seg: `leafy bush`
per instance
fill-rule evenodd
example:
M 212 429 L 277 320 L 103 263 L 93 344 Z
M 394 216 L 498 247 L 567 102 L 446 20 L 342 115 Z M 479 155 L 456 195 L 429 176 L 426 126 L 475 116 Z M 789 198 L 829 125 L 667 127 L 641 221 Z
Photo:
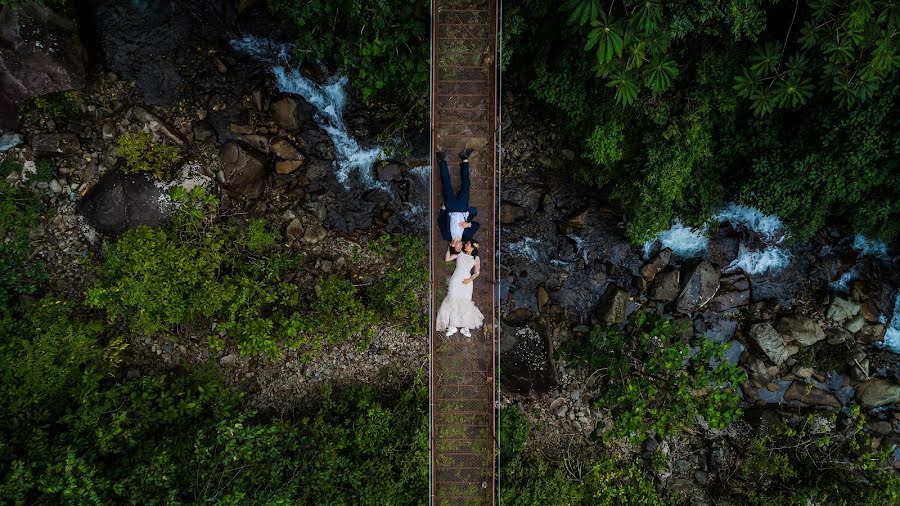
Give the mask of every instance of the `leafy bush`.
M 369 246 L 376 254 L 385 255 L 389 243 L 393 252 L 393 261 L 388 265 L 384 274 L 365 291 L 368 304 L 386 318 L 406 323 L 411 334 L 422 334 L 427 332 L 428 312 L 425 294 L 423 292 L 427 285 L 429 277 L 424 241 L 416 237 L 404 235 L 394 237 L 384 234 Z
M 524 416 L 519 410 L 512 406 L 508 406 L 500 411 L 499 431 L 500 451 L 500 460 L 502 464 L 512 460 L 521 454 L 525 448 L 529 429 L 528 423 Z
M 298 27 L 297 56 L 303 60 L 310 61 L 325 60 L 339 67 L 344 75 L 348 76 L 354 88 L 366 104 L 379 97 L 412 102 L 425 96 L 429 81 L 427 24 L 429 3 L 421 0 L 349 0 L 296 2 L 287 0 L 268 0 L 269 10 L 278 18 L 289 20 Z
M 865 429 L 866 417 L 860 416 L 858 406 L 851 417 L 810 415 L 791 422 L 786 416 L 778 416 L 772 426 L 762 428 L 756 436 L 746 441 L 745 454 L 734 475 L 725 488 L 736 503 L 756 505 L 787 504 L 883 505 L 900 503 L 900 476 L 887 465 L 891 450 L 887 444 L 880 450 Z
M 626 437 L 638 444 L 649 437 L 664 437 L 694 423 L 695 416 L 702 415 L 711 428 L 722 428 L 741 417 L 737 387 L 746 381 L 746 373 L 722 358 L 728 344 L 716 344 L 702 337 L 687 344 L 682 338 L 682 330 L 678 325 L 655 314 L 638 311 L 631 316 L 626 333 L 615 327 L 595 326 L 585 342 L 570 341 L 559 350 L 574 366 L 605 371 L 603 377 L 596 389 L 596 405 L 609 410 L 615 425 L 609 432 L 595 434 L 604 437 Z
M 28 261 L 29 243 L 28 232 L 30 228 L 37 224 L 46 212 L 46 208 L 39 193 L 28 188 L 14 186 L 6 181 L 6 176 L 13 172 L 22 170 L 21 164 L 7 160 L 0 163 L 0 304 L 5 305 L 10 297 L 21 294 L 35 294 L 39 283 L 46 280 L 46 275 L 39 264 Z
M 297 284 L 286 279 L 298 266 L 299 256 L 276 250 L 280 234 L 267 230 L 262 220 L 252 221 L 241 230 L 221 224 L 216 218 L 217 201 L 198 187 L 190 193 L 177 189 L 173 197 L 180 203 L 169 226 L 159 228 L 139 227 L 123 234 L 117 241 L 105 244 L 103 262 L 98 269 L 98 282 L 88 290 L 86 305 L 105 310 L 111 320 L 123 319 L 132 331 L 141 334 L 168 333 L 174 326 L 205 324 L 216 328 L 209 341 L 213 349 L 222 349 L 226 338 L 233 339 L 242 354 L 280 358 L 283 345 L 303 349 L 307 358 L 321 351 L 323 345 L 334 345 L 359 335 L 364 347 L 376 321 L 375 312 L 364 305 L 356 288 L 347 280 L 331 277 L 321 280 L 315 294 L 304 295 Z
M 134 133 L 124 133 L 117 140 L 118 151 L 125 161 L 124 173 L 151 173 L 155 179 L 161 180 L 165 178 L 178 158 L 179 153 L 177 148 L 163 143 L 155 143 L 150 133 L 140 131 Z
M 64 119 L 71 119 L 77 117 L 81 112 L 81 107 L 83 103 L 83 99 L 79 91 L 73 90 L 32 97 L 27 99 L 21 108 L 21 113 L 23 120 L 27 123 L 32 123 L 49 120 L 58 121 Z

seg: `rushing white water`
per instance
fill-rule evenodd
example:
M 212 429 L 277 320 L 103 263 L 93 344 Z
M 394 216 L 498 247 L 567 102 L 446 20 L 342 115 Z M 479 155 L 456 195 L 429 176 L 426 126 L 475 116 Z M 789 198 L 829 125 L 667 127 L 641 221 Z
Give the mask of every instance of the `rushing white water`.
M 706 250 L 709 239 L 706 235 L 704 230 L 695 229 L 686 226 L 677 218 L 671 228 L 659 234 L 656 240 L 649 241 L 644 244 L 644 250 L 645 256 L 649 256 L 656 241 L 659 241 L 662 248 L 670 248 L 676 256 L 684 258 L 690 258 L 702 255 Z
M 539 240 L 529 237 L 524 237 L 522 240 L 508 244 L 506 248 L 511 255 L 523 256 L 535 262 L 540 261 L 540 254 L 536 247 L 540 242 Z
M 776 216 L 766 215 L 754 208 L 733 203 L 729 203 L 717 216 L 717 220 L 721 222 L 728 222 L 736 227 L 741 225 L 763 236 L 764 240 L 768 243 L 779 243 L 784 239 L 785 233 L 785 229 L 782 221 Z
M 874 256 L 886 258 L 888 257 L 887 244 L 883 242 L 869 239 L 860 233 L 855 235 L 852 247 L 859 252 L 859 256 Z
M 299 95 L 316 108 L 317 112 L 315 118 L 320 127 L 327 133 L 334 144 L 337 164 L 336 179 L 349 189 L 349 177 L 352 172 L 356 171 L 365 187 L 387 187 L 384 183 L 376 180 L 373 175 L 373 164 L 384 156 L 384 150 L 380 147 L 363 148 L 349 132 L 343 117 L 347 99 L 346 88 L 348 82 L 346 77 L 335 76 L 325 84 L 320 85 L 302 75 L 297 68 L 288 67 L 289 51 L 287 45 L 253 37 L 247 36 L 242 39 L 231 40 L 231 46 L 237 50 L 250 54 L 273 64 L 272 70 L 276 80 L 277 87 L 284 92 Z
M 882 343 L 879 344 L 884 348 L 894 353 L 900 354 L 900 294 L 899 292 L 896 298 L 892 317 Z
M 761 274 L 770 271 L 777 271 L 782 269 L 790 263 L 790 253 L 781 248 L 775 247 L 768 247 L 762 250 L 749 250 L 744 244 L 740 244 L 738 256 L 724 269 L 726 272 L 740 269 L 747 273 L 752 275 Z

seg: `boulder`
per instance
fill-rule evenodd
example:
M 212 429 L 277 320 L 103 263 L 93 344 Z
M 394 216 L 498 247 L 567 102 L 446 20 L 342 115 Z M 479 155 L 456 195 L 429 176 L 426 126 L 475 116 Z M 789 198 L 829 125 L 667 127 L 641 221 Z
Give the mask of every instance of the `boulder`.
M 588 219 L 590 212 L 591 207 L 587 207 L 577 213 L 566 220 L 564 227 L 567 231 L 572 230 L 583 228 L 586 223 Z
M 880 379 L 872 379 L 856 386 L 857 393 L 856 397 L 861 406 L 867 409 L 893 404 L 900 401 L 900 384 L 888 380 Z
M 297 218 L 293 218 L 287 226 L 285 234 L 291 240 L 296 240 L 300 239 L 303 235 L 305 230 L 303 226 L 301 221 Z
M 783 398 L 786 401 L 792 401 L 799 402 L 801 405 L 809 407 L 817 407 L 824 406 L 836 409 L 841 409 L 842 405 L 835 395 L 827 391 L 814 387 L 808 389 L 807 385 L 795 380 L 786 391 Z
M 669 248 L 665 248 L 658 252 L 650 262 L 641 267 L 640 274 L 645 283 L 651 283 L 657 274 L 669 264 L 672 254 L 672 250 Z
M 77 154 L 82 149 L 78 137 L 73 134 L 67 134 L 35 134 L 31 141 L 32 148 L 38 156 L 69 156 Z
M 405 165 L 398 163 L 388 163 L 383 165 L 378 166 L 376 170 L 376 176 L 379 181 L 392 181 L 400 178 L 400 177 L 406 169 Z
M 500 206 L 500 222 L 504 225 L 510 225 L 515 223 L 524 218 L 527 213 L 525 209 L 517 205 L 506 202 L 502 202 Z
M 629 296 L 627 291 L 611 283 L 602 296 L 595 311 L 594 316 L 596 322 L 608 324 L 620 324 L 625 321 L 627 308 L 627 304 L 629 300 Z
M 788 345 L 774 327 L 768 322 L 753 324 L 749 331 L 750 337 L 768 358 L 777 365 L 781 365 L 791 356 L 795 354 L 799 351 L 799 347 L 795 345 Z
M 727 266 L 736 259 L 739 253 L 740 245 L 739 237 L 731 225 L 727 223 L 723 223 L 717 232 L 710 239 L 707 246 L 706 257 L 710 262 L 721 267 Z
M 855 334 L 857 332 L 865 326 L 866 322 L 865 318 L 861 315 L 857 314 L 857 315 L 851 318 L 844 324 L 844 328 L 850 332 Z
M 715 296 L 711 299 L 707 305 L 708 309 L 717 312 L 723 312 L 734 308 L 748 305 L 751 300 L 751 284 L 750 279 L 743 273 L 739 272 L 726 275 L 720 278 L 720 286 Z
M 826 334 L 820 325 L 809 317 L 801 315 L 783 317 L 779 319 L 775 327 L 787 342 L 795 342 L 803 346 L 809 346 L 826 338 Z
M 827 317 L 834 322 L 841 324 L 859 313 L 860 309 L 860 304 L 840 297 L 835 297 L 827 309 Z
M 261 194 L 265 178 L 265 161 L 262 156 L 248 145 L 239 141 L 231 141 L 220 147 L 219 153 L 224 179 L 222 186 L 231 194 L 247 198 L 256 198 Z
M 269 111 L 277 125 L 282 128 L 288 130 L 293 130 L 297 129 L 299 125 L 297 109 L 298 105 L 296 100 L 291 97 L 284 97 L 271 103 Z
M 77 88 L 82 85 L 87 60 L 86 52 L 81 44 L 77 25 L 71 20 L 56 14 L 50 9 L 37 2 L 16 2 L 15 8 L 9 5 L 0 6 L 0 130 L 17 128 L 19 107 L 26 98 Z
M 686 313 L 692 312 L 704 306 L 718 291 L 720 284 L 719 270 L 708 261 L 703 260 L 691 270 L 687 277 L 685 284 L 676 302 L 676 308 L 679 312 Z
M 549 294 L 543 286 L 539 286 L 536 293 L 538 305 L 538 309 L 540 312 L 549 301 Z
M 290 174 L 296 171 L 300 166 L 301 168 L 303 162 L 300 160 L 278 160 L 275 164 L 275 169 L 278 174 Z
M 657 274 L 649 291 L 649 299 L 658 301 L 669 302 L 676 298 L 681 288 L 680 281 L 680 271 L 676 269 L 673 270 L 663 271 Z
M 85 195 L 79 205 L 78 212 L 95 228 L 100 232 L 117 234 L 140 225 L 158 226 L 168 218 L 168 207 L 160 204 L 165 201 L 165 193 L 147 174 L 126 175 L 118 171 L 113 171 L 104 175 Z
M 286 138 L 277 138 L 272 140 L 269 146 L 269 150 L 278 157 L 285 160 L 304 160 L 307 150 L 306 145 L 301 142 L 299 145 Z
M 856 339 L 860 342 L 868 345 L 883 340 L 887 330 L 885 325 L 881 324 L 872 324 L 862 327 L 856 334 Z

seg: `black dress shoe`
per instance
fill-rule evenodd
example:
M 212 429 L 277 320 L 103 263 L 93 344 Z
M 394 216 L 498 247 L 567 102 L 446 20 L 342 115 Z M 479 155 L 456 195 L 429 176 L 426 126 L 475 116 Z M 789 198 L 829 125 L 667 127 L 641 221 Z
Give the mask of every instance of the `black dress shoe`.
M 439 151 L 435 153 L 439 161 L 444 161 L 446 158 L 446 153 L 443 151 Z
M 468 148 L 458 154 L 461 160 L 465 160 L 468 159 L 471 154 L 475 151 L 474 148 Z

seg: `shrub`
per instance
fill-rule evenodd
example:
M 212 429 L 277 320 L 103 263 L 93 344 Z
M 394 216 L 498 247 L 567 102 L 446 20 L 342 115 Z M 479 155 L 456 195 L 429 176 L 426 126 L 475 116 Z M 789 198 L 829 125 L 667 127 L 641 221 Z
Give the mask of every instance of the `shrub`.
M 81 112 L 81 107 L 83 103 L 83 99 L 79 91 L 73 90 L 32 97 L 26 100 L 21 109 L 21 113 L 23 120 L 27 123 L 32 123 L 49 120 L 58 121 L 64 119 L 72 119 L 78 116 Z
M 377 320 L 373 311 L 365 307 L 357 295 L 356 287 L 346 280 L 330 276 L 321 281 L 316 291 L 316 297 L 310 309 L 310 313 L 296 325 L 287 329 L 294 345 L 311 347 L 311 353 L 318 353 L 324 344 L 332 345 L 345 341 L 354 336 L 360 335 L 364 338 L 360 345 L 361 349 L 368 346 L 368 339 L 372 333 L 373 327 Z
M 737 386 L 746 381 L 746 373 L 722 358 L 728 344 L 716 344 L 702 337 L 689 343 L 682 341 L 682 329 L 671 321 L 654 314 L 638 311 L 631 316 L 626 333 L 615 327 L 597 326 L 592 329 L 586 342 L 572 341 L 562 346 L 560 351 L 574 366 L 606 371 L 596 390 L 596 404 L 603 409 L 609 409 L 615 425 L 608 433 L 594 433 L 603 437 L 627 437 L 637 444 L 652 436 L 664 437 L 694 423 L 695 416 L 702 415 L 711 428 L 723 428 L 741 416 Z
M 519 410 L 512 406 L 508 406 L 500 411 L 499 433 L 500 449 L 500 460 L 502 465 L 509 461 L 511 461 L 520 455 L 525 448 L 529 431 L 529 427 L 527 421 L 524 416 Z
M 6 176 L 13 172 L 22 170 L 21 164 L 7 160 L 0 163 L 0 304 L 6 305 L 9 298 L 21 294 L 35 294 L 39 284 L 47 279 L 41 265 L 27 260 L 30 247 L 28 235 L 29 229 L 38 223 L 47 211 L 40 194 L 30 189 L 12 185 L 5 180 Z
M 425 96 L 429 82 L 427 26 L 429 3 L 421 0 L 349 0 L 296 2 L 285 0 L 268 0 L 269 9 L 278 18 L 289 20 L 298 27 L 297 56 L 306 61 L 325 60 L 339 67 L 344 75 L 348 76 L 354 88 L 367 105 L 376 97 L 396 99 L 407 102 L 413 102 Z
M 391 236 L 385 234 L 370 244 L 369 248 L 375 253 L 384 256 L 388 248 L 388 244 L 392 246 L 393 259 L 378 280 L 366 290 L 366 299 L 369 305 L 386 318 L 407 324 L 410 334 L 422 334 L 427 332 L 428 312 L 425 290 L 429 277 L 424 241 L 419 238 L 407 235 Z
M 154 178 L 161 180 L 165 178 L 178 158 L 179 153 L 177 148 L 163 143 L 155 143 L 150 133 L 142 131 L 122 134 L 117 140 L 119 153 L 125 160 L 124 173 L 150 173 Z

